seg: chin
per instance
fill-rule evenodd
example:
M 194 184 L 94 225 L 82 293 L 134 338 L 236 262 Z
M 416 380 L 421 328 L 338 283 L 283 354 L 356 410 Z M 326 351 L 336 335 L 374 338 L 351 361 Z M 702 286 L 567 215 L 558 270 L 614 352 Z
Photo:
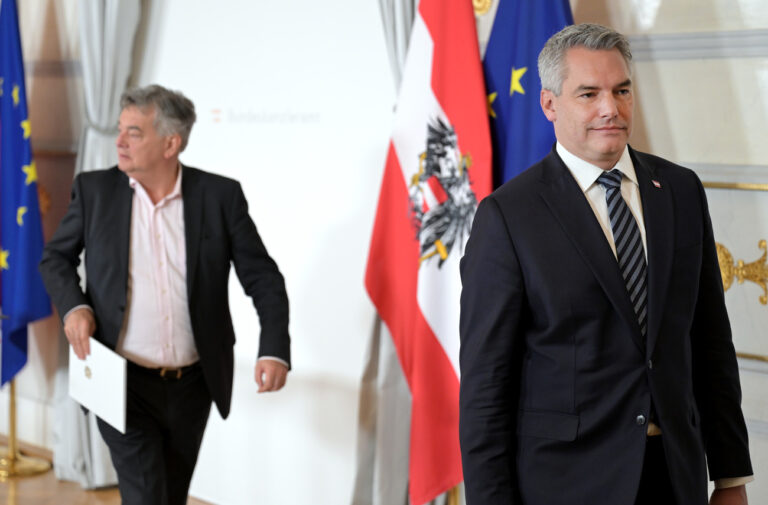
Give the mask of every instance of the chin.
M 620 155 L 623 151 L 627 144 L 625 139 L 621 141 L 617 140 L 613 142 L 606 143 L 598 147 L 597 151 L 608 157 L 616 155 Z

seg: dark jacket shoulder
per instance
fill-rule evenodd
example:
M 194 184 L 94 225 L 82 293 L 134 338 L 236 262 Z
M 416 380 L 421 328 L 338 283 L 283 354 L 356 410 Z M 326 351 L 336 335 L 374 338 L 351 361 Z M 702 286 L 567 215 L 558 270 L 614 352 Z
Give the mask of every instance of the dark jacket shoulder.
M 223 188 L 239 186 L 240 184 L 237 180 L 218 174 L 182 164 L 183 169 L 182 176 L 182 181 L 186 179 L 191 179 L 197 182 L 201 182 L 207 186 L 211 185 L 216 188 Z
M 663 158 L 655 155 L 635 150 L 630 147 L 630 154 L 633 160 L 636 170 L 643 169 L 647 171 L 650 176 L 658 176 L 664 178 L 673 183 L 675 182 L 700 185 L 700 180 L 694 171 Z
M 108 185 L 123 182 L 128 185 L 128 178 L 116 165 L 109 168 L 107 168 L 82 172 L 76 175 L 75 179 L 79 184 L 87 187 Z

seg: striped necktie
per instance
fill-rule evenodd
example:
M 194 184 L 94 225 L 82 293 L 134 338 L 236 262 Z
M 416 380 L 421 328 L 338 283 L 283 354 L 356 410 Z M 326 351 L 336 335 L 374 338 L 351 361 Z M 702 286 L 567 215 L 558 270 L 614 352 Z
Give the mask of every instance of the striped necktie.
M 628 291 L 633 308 L 638 320 L 642 335 L 646 336 L 647 326 L 647 287 L 646 262 L 642 239 L 637 223 L 621 194 L 620 186 L 623 173 L 616 168 L 600 175 L 596 181 L 606 189 L 606 199 L 616 250 L 618 263 Z

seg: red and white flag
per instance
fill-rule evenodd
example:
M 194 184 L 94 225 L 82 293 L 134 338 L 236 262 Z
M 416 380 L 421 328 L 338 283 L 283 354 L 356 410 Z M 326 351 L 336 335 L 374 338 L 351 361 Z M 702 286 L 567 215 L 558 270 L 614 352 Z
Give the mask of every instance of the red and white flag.
M 409 483 L 410 502 L 419 505 L 429 501 L 462 482 L 462 475 L 458 433 L 460 261 L 478 202 L 491 191 L 491 151 L 486 100 L 472 4 L 469 0 L 421 0 L 414 22 L 380 194 L 366 272 L 366 289 L 391 334 L 412 396 Z

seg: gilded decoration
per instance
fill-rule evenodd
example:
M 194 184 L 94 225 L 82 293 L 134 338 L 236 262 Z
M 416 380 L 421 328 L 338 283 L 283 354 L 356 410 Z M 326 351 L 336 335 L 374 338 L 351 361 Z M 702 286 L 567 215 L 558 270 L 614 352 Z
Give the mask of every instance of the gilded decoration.
M 768 250 L 768 245 L 765 239 L 759 241 L 758 246 L 763 252 L 762 256 L 758 259 L 750 263 L 746 263 L 742 260 L 734 262 L 733 257 L 729 250 L 722 244 L 716 243 L 717 254 L 720 267 L 724 291 L 726 291 L 732 286 L 734 279 L 741 285 L 745 280 L 755 283 L 762 288 L 763 293 L 759 298 L 760 303 L 764 305 L 768 305 L 768 268 L 766 261 Z
M 472 1 L 475 13 L 478 16 L 488 13 L 492 5 L 492 0 L 474 0 Z

